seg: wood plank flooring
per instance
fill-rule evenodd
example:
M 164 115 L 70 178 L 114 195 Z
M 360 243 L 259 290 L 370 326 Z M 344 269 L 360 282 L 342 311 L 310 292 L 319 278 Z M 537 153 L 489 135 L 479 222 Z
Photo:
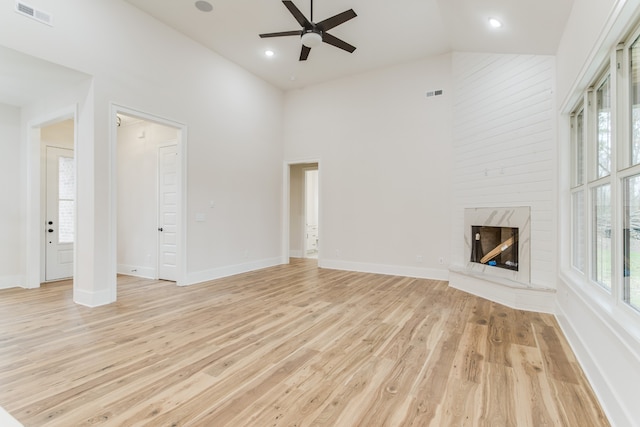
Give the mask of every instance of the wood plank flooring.
M 319 269 L 314 260 L 293 260 L 290 264 L 183 288 L 169 282 L 120 277 L 117 303 L 92 309 L 73 304 L 71 283 L 47 284 L 36 290 L 13 289 L 0 291 L 0 405 L 26 426 L 537 426 L 605 426 L 609 425 L 553 316 L 514 310 L 447 287 L 447 282 Z

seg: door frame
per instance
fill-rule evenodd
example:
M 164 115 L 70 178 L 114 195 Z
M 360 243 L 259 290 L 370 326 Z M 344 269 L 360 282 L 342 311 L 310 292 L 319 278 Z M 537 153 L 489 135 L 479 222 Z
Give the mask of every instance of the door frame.
M 322 183 L 321 160 L 316 158 L 301 160 L 285 161 L 283 167 L 283 196 L 282 235 L 281 264 L 290 264 L 290 231 L 291 221 L 290 214 L 291 202 L 290 198 L 291 178 L 291 166 L 309 164 L 317 164 L 318 174 L 318 229 L 319 233 L 318 237 L 321 241 L 321 233 L 324 231 L 322 209 L 323 205 L 322 198 Z M 322 251 L 319 247 L 318 254 L 318 265 L 321 266 Z M 303 249 L 306 245 L 303 242 Z
M 187 179 L 186 175 L 187 165 L 187 126 L 182 123 L 146 112 L 114 103 L 110 103 L 110 110 L 110 190 L 109 197 L 110 217 L 108 246 L 109 262 L 109 287 L 112 301 L 116 301 L 117 293 L 117 181 L 117 114 L 122 114 L 139 118 L 143 120 L 175 128 L 177 132 L 176 144 L 178 153 L 180 157 L 177 174 L 179 195 L 178 200 L 177 224 L 179 236 L 177 243 L 177 256 L 176 260 L 177 270 L 176 284 L 180 286 L 185 285 L 186 273 L 186 237 Z
M 45 207 L 42 204 L 42 172 L 41 128 L 65 120 L 72 119 L 74 123 L 73 149 L 75 154 L 77 149 L 78 135 L 78 104 L 74 104 L 48 113 L 27 122 L 27 144 L 25 144 L 26 176 L 26 265 L 25 288 L 39 288 L 45 277 L 44 232 L 42 220 Z M 74 261 L 73 276 L 76 276 L 77 255 L 74 243 Z M 74 171 L 77 177 L 77 162 L 74 162 Z M 73 234 L 77 235 L 77 220 Z M 77 217 L 77 205 L 76 207 L 76 219 Z

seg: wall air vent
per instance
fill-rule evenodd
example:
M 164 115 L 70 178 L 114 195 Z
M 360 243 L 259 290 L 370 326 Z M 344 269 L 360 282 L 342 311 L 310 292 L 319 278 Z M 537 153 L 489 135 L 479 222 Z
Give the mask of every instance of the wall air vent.
M 436 90 L 434 91 L 430 91 L 426 92 L 426 97 L 430 97 L 443 95 L 443 90 Z
M 31 18 L 47 25 L 52 26 L 52 16 L 48 13 L 33 7 L 20 1 L 16 1 L 16 12 L 23 15 Z

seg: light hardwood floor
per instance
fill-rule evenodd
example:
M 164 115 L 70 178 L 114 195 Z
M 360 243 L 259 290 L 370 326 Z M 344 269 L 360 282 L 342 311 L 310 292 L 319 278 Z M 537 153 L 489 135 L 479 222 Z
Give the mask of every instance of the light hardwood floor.
M 609 425 L 553 316 L 510 309 L 448 287 L 447 282 L 319 269 L 314 261 L 293 259 L 291 264 L 183 288 L 169 282 L 120 277 L 117 303 L 92 309 L 73 304 L 70 283 L 49 284 L 35 290 L 0 290 L 0 405 L 26 426 L 146 425 L 155 426 L 575 426 L 604 426 Z

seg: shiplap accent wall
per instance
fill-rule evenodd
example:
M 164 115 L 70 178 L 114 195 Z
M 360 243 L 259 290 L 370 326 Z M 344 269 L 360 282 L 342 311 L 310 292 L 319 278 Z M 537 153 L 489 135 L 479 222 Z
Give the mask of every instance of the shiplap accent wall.
M 555 223 L 556 200 L 555 141 L 554 58 L 550 56 L 456 53 L 452 57 L 454 94 L 453 117 L 453 178 L 452 189 L 453 227 L 452 260 L 454 265 L 464 265 L 464 208 L 531 206 L 531 286 L 555 287 L 556 254 Z

